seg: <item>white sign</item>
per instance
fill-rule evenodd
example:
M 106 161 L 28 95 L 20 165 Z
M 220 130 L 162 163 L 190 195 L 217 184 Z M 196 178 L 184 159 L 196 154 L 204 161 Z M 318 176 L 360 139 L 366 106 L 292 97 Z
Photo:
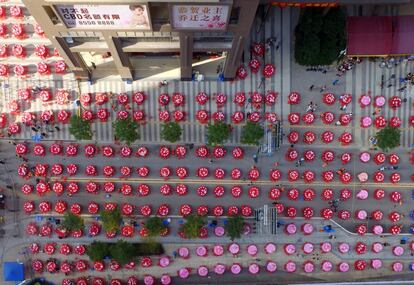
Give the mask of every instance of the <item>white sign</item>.
M 226 5 L 172 5 L 172 27 L 175 29 L 188 29 L 211 30 L 225 30 L 227 26 L 229 15 L 230 6 Z
M 56 5 L 55 7 L 67 27 L 72 28 L 81 28 L 104 29 L 110 28 L 123 29 L 127 29 L 150 30 L 151 28 L 150 22 L 148 14 L 148 9 L 146 5 L 139 4 L 129 5 L 87 5 L 77 4 L 75 5 Z

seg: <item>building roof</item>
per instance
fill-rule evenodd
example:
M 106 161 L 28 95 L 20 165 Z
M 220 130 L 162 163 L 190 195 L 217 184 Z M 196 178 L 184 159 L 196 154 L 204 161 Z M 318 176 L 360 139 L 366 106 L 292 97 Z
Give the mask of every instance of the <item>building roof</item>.
M 347 31 L 348 37 L 347 54 L 351 56 L 380 56 L 393 55 L 410 54 L 414 53 L 414 16 L 397 16 L 393 17 L 389 16 L 375 16 L 359 17 L 347 17 Z

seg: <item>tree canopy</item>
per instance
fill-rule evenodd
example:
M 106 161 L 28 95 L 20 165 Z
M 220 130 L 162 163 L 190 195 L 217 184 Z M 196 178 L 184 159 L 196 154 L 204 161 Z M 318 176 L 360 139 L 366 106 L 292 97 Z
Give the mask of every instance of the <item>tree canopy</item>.
M 105 242 L 95 241 L 94 241 L 87 247 L 86 252 L 86 253 L 92 261 L 101 261 L 107 256 L 110 254 L 109 251 L 109 244 Z
M 231 126 L 220 121 L 218 122 L 213 123 L 215 124 L 208 124 L 207 129 L 207 134 L 208 144 L 212 146 L 218 145 L 222 145 L 229 137 L 231 132 Z
M 179 140 L 182 134 L 182 130 L 180 126 L 177 122 L 168 122 L 162 125 L 161 135 L 161 138 L 165 140 L 173 143 Z
M 135 141 L 140 138 L 138 130 L 138 123 L 131 118 L 127 118 L 125 119 L 117 119 L 113 124 L 114 130 L 114 134 L 117 139 L 122 142 L 124 142 L 128 145 L 129 145 Z
M 186 217 L 186 221 L 182 226 L 182 230 L 184 234 L 185 238 L 193 239 L 198 237 L 199 235 L 200 229 L 205 225 L 206 221 L 204 217 L 193 214 Z
M 241 143 L 245 144 L 254 145 L 259 145 L 259 140 L 263 137 L 264 133 L 264 129 L 263 128 L 259 123 L 251 122 L 247 122 L 245 126 L 243 126 L 242 130 L 241 139 Z
M 394 127 L 388 126 L 379 131 L 376 135 L 377 142 L 377 146 L 381 149 L 386 152 L 389 150 L 399 146 L 400 144 L 400 139 L 401 133 L 400 129 Z
M 80 117 L 76 115 L 71 117 L 70 122 L 69 130 L 70 134 L 74 136 L 77 140 L 91 140 L 92 138 L 92 134 L 91 127 L 89 122 L 84 120 Z
M 154 216 L 156 217 L 151 217 L 147 219 L 145 223 L 145 227 L 148 231 L 148 235 L 151 237 L 159 236 L 167 227 L 163 224 L 163 220 L 159 217 L 158 217 Z
M 324 8 L 306 8 L 300 18 L 298 24 L 295 29 L 295 59 L 298 64 L 306 66 L 311 65 L 329 65 L 339 58 L 340 54 L 346 47 L 346 17 L 344 11 L 340 7 L 336 8 L 330 8 L 327 13 L 324 14 Z
M 133 243 L 130 243 L 122 240 L 118 240 L 116 243 L 111 245 L 109 249 L 110 255 L 113 259 L 117 261 L 121 266 L 126 264 L 134 260 L 137 255 L 136 252 L 136 248 Z
M 84 227 L 84 220 L 78 215 L 76 215 L 70 212 L 65 212 L 64 217 L 62 224 L 67 230 L 71 231 L 78 230 L 82 230 Z
M 107 210 L 105 210 L 101 211 L 100 215 L 105 231 L 116 232 L 119 230 L 122 217 L 119 209 L 117 208 L 111 211 Z
M 241 237 L 241 233 L 243 232 L 244 223 L 244 219 L 242 216 L 238 215 L 237 216 L 233 216 L 229 217 L 227 222 L 224 227 L 225 227 L 226 233 L 229 238 L 233 241 L 234 239 L 238 239 Z

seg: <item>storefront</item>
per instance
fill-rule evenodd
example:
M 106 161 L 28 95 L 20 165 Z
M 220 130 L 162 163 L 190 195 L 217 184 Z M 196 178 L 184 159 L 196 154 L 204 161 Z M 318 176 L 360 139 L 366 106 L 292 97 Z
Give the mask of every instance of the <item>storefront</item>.
M 179 57 L 182 80 L 191 80 L 193 58 L 209 53 L 217 53 L 226 55 L 223 73 L 225 79 L 233 79 L 240 62 L 242 52 L 260 0 L 233 0 L 177 1 L 173 3 L 165 1 L 125 1 L 121 2 L 108 0 L 93 1 L 61 0 L 22 0 L 30 13 L 42 27 L 46 35 L 64 58 L 69 66 L 79 77 L 86 78 L 93 71 L 96 64 L 94 57 L 97 55 L 114 63 L 117 73 L 124 79 L 134 79 L 134 72 L 139 72 L 134 67 L 134 57 L 162 55 L 168 58 L 172 56 Z

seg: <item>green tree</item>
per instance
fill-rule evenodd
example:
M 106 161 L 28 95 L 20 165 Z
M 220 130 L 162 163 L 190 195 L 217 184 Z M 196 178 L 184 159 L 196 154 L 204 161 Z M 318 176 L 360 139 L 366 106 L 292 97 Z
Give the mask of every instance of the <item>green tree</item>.
M 162 244 L 159 243 L 154 241 L 154 240 L 149 239 L 144 242 L 137 244 L 136 243 L 136 248 L 137 256 L 159 255 L 161 255 L 165 253 L 165 251 L 162 245 Z
M 77 140 L 91 140 L 92 138 L 92 134 L 91 127 L 89 122 L 84 120 L 80 117 L 76 115 L 71 117 L 69 130 L 70 134 L 74 136 Z
M 108 243 L 98 241 L 94 241 L 87 247 L 86 252 L 86 253 L 92 261 L 100 261 L 104 259 L 105 257 L 110 255 L 109 251 L 109 247 L 110 247 Z
M 70 231 L 77 230 L 82 230 L 84 227 L 84 220 L 80 216 L 69 212 L 65 212 L 64 217 L 62 224 L 66 229 Z
M 326 10 L 321 8 L 306 8 L 300 18 L 298 24 L 295 29 L 295 59 L 298 64 L 306 66 L 311 65 L 329 65 L 336 60 L 337 60 L 342 50 L 344 50 L 346 46 L 346 17 L 344 11 L 340 8 L 331 8 L 325 13 Z
M 241 143 L 245 144 L 254 145 L 259 145 L 259 140 L 263 137 L 264 133 L 264 129 L 263 128 L 259 123 L 251 122 L 247 122 L 245 126 L 243 126 L 242 130 L 241 139 Z
M 136 254 L 136 247 L 131 243 L 122 240 L 118 240 L 116 243 L 111 245 L 109 249 L 111 258 L 118 262 L 121 266 L 135 260 Z
M 124 142 L 129 145 L 138 139 L 139 139 L 138 124 L 138 123 L 131 118 L 128 118 L 124 119 L 117 119 L 113 124 L 115 137 L 122 142 Z
M 229 138 L 231 131 L 231 126 L 220 121 L 218 122 L 213 123 L 215 124 L 208 124 L 207 129 L 207 134 L 208 144 L 213 146 L 218 145 L 220 145 Z
M 147 219 L 145 223 L 145 227 L 148 231 L 148 235 L 151 237 L 159 236 L 167 227 L 163 224 L 163 220 L 159 217 L 151 217 Z
M 173 143 L 179 140 L 182 134 L 182 130 L 178 123 L 176 122 L 168 122 L 162 125 L 161 135 L 161 138 L 165 140 Z
M 101 211 L 100 215 L 105 231 L 116 232 L 119 230 L 121 221 L 122 221 L 122 217 L 119 209 L 117 208 L 111 211 L 105 210 Z
M 244 219 L 242 216 L 238 215 L 237 216 L 233 216 L 229 217 L 227 222 L 224 227 L 225 227 L 226 233 L 229 238 L 233 241 L 234 239 L 238 239 L 241 237 L 241 233 L 243 232 L 244 223 Z
M 200 229 L 205 225 L 206 221 L 204 217 L 193 214 L 186 217 L 186 222 L 182 226 L 181 230 L 183 231 L 185 237 L 188 238 L 193 239 L 198 237 L 199 235 Z
M 377 146 L 381 149 L 386 152 L 389 150 L 399 146 L 400 144 L 400 139 L 401 133 L 400 129 L 394 127 L 388 126 L 379 131 L 376 135 L 377 142 Z

